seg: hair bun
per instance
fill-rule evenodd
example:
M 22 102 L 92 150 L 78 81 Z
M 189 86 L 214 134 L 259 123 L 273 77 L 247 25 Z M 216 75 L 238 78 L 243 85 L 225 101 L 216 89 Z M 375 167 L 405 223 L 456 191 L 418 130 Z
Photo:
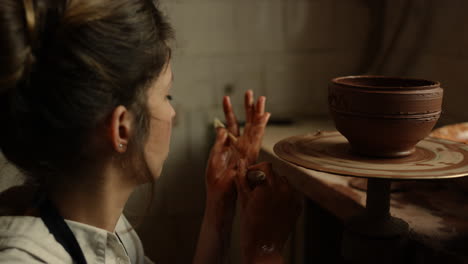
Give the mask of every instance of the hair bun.
M 33 0 L 3 0 L 0 9 L 0 56 L 3 62 L 0 66 L 0 95 L 16 88 L 19 84 L 26 80 L 35 61 L 31 43 L 33 39 L 36 22 Z

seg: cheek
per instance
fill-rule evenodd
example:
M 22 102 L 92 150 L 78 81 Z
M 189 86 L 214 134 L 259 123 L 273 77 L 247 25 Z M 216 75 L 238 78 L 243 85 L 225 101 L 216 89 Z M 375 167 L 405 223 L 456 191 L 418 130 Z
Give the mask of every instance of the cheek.
M 145 148 L 145 155 L 149 164 L 153 163 L 161 164 L 166 158 L 168 153 L 171 135 L 172 125 L 170 121 L 152 120 L 148 137 L 147 142 Z
M 170 142 L 172 130 L 172 123 L 170 120 L 166 121 L 158 120 L 154 123 L 158 123 L 152 127 L 152 134 L 154 139 L 158 146 L 154 146 L 157 148 L 161 149 L 165 149 L 166 147 L 164 146 L 168 146 Z
M 150 123 L 150 139 L 152 138 L 162 144 L 166 143 L 169 144 L 172 130 L 172 122 L 175 116 L 175 112 L 171 106 L 167 107 L 161 103 L 162 106 L 154 111 L 156 113 L 153 117 Z

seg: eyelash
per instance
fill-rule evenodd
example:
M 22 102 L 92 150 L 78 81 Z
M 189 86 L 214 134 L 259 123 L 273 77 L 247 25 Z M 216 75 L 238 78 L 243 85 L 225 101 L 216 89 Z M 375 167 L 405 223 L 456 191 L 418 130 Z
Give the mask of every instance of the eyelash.
M 172 95 L 167 95 L 166 98 L 167 100 L 172 101 L 173 99 Z

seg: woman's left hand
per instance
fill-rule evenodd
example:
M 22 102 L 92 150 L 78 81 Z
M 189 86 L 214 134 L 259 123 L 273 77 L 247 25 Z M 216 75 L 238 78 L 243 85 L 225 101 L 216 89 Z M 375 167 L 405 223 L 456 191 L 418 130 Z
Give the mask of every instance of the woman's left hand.
M 237 119 L 232 108 L 232 105 L 229 97 L 225 96 L 223 99 L 223 107 L 228 131 L 236 137 L 237 137 L 237 141 L 232 143 L 239 153 L 241 157 L 247 161 L 247 165 L 252 165 L 257 161 L 266 126 L 270 117 L 270 113 L 265 112 L 265 107 L 266 97 L 262 96 L 259 97 L 255 104 L 254 95 L 252 90 L 248 90 L 245 94 L 244 103 L 246 118 L 245 126 L 241 135 Z
M 214 218 L 224 218 L 229 217 L 234 214 L 236 203 L 236 189 L 235 187 L 236 165 L 239 158 L 239 155 L 227 139 L 227 130 L 223 128 L 218 128 L 216 140 L 211 150 L 206 170 L 206 187 L 207 191 L 206 212 L 212 212 Z
M 193 262 L 195 264 L 214 264 L 223 263 L 228 254 L 229 245 L 233 219 L 236 207 L 236 200 L 237 196 L 235 184 L 236 168 L 237 162 L 239 158 L 237 153 L 227 140 L 228 136 L 227 130 L 223 128 L 218 128 L 216 140 L 211 150 L 206 170 L 206 193 L 207 191 L 205 213 L 200 231 L 198 243 Z

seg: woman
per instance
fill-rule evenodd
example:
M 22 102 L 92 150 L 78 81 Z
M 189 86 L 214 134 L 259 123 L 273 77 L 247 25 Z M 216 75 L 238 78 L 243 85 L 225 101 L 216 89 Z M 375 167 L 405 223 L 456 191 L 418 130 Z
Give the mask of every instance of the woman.
M 0 6 L 0 49 L 2 61 L 0 68 L 0 148 L 5 156 L 28 176 L 27 184 L 9 190 L 1 195 L 2 213 L 0 220 L 0 263 L 151 263 L 145 257 L 139 240 L 122 213 L 126 201 L 137 186 L 156 180 L 159 176 L 168 153 L 172 122 L 175 113 L 170 103 L 170 91 L 173 77 L 170 63 L 171 53 L 168 44 L 172 36 L 172 30 L 153 0 L 2 0 Z M 261 96 L 255 104 L 252 92 L 246 92 L 247 124 L 241 136 L 229 99 L 225 98 L 223 104 L 226 115 L 227 129 L 218 129 L 206 171 L 207 196 L 205 214 L 193 263 L 221 263 L 225 255 L 237 198 L 241 201 L 242 228 L 242 252 L 245 263 L 282 263 L 280 252 L 298 214 L 296 199 L 286 183 L 272 173 L 268 164 L 255 164 L 264 130 L 270 114 L 264 112 L 265 98 Z M 267 176 L 265 183 L 251 188 L 246 179 L 247 169 L 264 171 Z M 229 132 L 237 138 L 228 137 Z

